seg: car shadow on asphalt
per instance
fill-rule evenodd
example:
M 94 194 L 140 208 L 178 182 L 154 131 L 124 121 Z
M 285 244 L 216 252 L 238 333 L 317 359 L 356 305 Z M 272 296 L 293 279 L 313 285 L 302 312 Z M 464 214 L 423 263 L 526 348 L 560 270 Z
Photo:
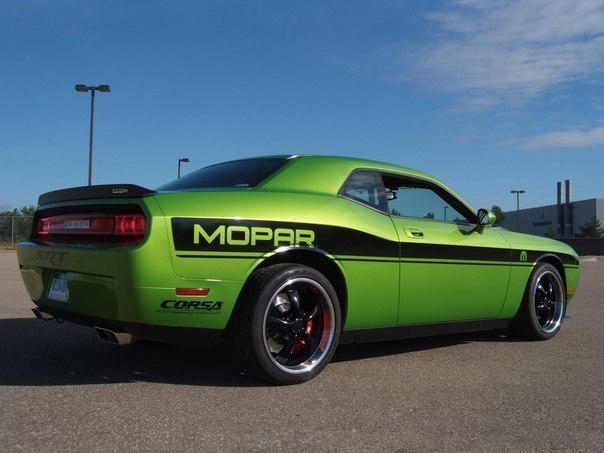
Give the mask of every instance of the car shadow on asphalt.
M 100 341 L 92 329 L 68 323 L 59 324 L 54 321 L 44 322 L 34 318 L 0 319 L 0 386 L 49 386 L 86 385 L 139 382 L 225 387 L 262 387 L 269 384 L 237 371 L 223 342 L 211 349 L 188 346 L 166 345 L 141 341 L 125 346 L 119 346 Z M 333 362 L 344 362 L 364 358 L 385 356 L 443 347 L 478 341 L 515 341 L 492 332 L 468 334 L 374 343 L 343 345 L 337 349 Z
M 15 319 L 0 319 L 0 385 L 27 386 L 53 386 L 120 383 L 133 382 L 149 382 L 228 387 L 265 386 L 263 382 L 237 372 L 231 362 L 225 347 L 221 344 L 211 350 L 195 347 L 167 345 L 142 341 L 130 345 L 120 346 L 101 341 L 93 329 L 66 322 L 61 324 L 51 321 L 19 318 Z
M 502 330 L 492 331 L 473 332 L 458 334 L 451 334 L 427 337 L 423 337 L 367 343 L 356 343 L 340 345 L 331 362 L 342 362 L 351 361 L 369 358 L 374 358 L 443 348 L 475 342 L 513 342 L 522 341 L 510 335 L 507 331 Z

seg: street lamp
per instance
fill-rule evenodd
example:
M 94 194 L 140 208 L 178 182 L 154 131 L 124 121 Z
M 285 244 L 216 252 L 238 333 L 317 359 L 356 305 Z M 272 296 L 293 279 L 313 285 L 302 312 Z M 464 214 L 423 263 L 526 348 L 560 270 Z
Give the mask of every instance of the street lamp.
M 94 107 L 95 91 L 106 92 L 110 92 L 111 90 L 110 85 L 87 86 L 83 84 L 76 84 L 75 88 L 77 92 L 84 92 L 91 91 L 91 103 L 90 126 L 89 149 L 89 157 L 88 180 L 88 184 L 90 187 L 92 180 L 92 167 L 93 145 L 93 135 L 94 113 Z
M 178 159 L 178 176 L 179 180 L 181 176 L 181 163 L 189 163 L 190 161 L 190 159 L 188 158 L 182 158 Z
M 519 195 L 525 193 L 525 190 L 511 190 L 511 192 L 509 193 L 516 194 L 517 202 L 516 216 L 517 218 L 517 230 L 519 233 L 520 229 L 519 224 L 520 226 L 519 217 Z

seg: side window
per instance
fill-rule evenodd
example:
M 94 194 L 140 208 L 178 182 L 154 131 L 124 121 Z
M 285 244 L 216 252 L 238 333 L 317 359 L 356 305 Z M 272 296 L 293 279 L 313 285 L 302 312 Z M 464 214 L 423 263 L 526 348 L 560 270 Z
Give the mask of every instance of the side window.
M 386 212 L 388 207 L 385 196 L 383 183 L 380 174 L 374 171 L 363 170 L 357 171 L 350 175 L 340 190 L 340 195 L 352 200 L 366 205 L 373 208 Z
M 445 221 L 459 223 L 471 223 L 472 214 L 462 205 L 457 203 L 442 190 L 427 183 L 388 175 L 384 175 L 384 181 L 389 213 L 396 216 Z

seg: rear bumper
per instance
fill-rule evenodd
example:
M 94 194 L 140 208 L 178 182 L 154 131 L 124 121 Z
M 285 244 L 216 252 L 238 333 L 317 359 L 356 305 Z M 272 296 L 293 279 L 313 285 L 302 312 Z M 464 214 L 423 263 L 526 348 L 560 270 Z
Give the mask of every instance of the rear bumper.
M 17 250 L 21 274 L 27 290 L 33 302 L 44 311 L 75 323 L 131 333 L 140 338 L 170 343 L 205 342 L 204 338 L 217 338 L 226 326 L 242 286 L 244 282 L 212 278 L 215 273 L 211 267 L 204 268 L 206 278 L 184 278 L 175 274 L 168 250 L 147 245 L 127 250 L 90 250 L 71 247 L 52 247 L 26 242 L 18 245 Z M 50 283 L 59 275 L 65 280 L 68 288 L 68 297 L 61 301 L 49 296 Z M 177 296 L 176 288 L 193 289 L 205 288 L 210 292 L 205 296 Z
M 123 332 L 128 333 L 139 339 L 164 343 L 212 348 L 217 343 L 222 334 L 223 330 L 219 329 L 215 329 L 153 325 L 130 322 L 123 322 L 85 315 L 43 305 L 38 305 L 38 309 L 44 313 L 51 315 L 55 318 L 72 322 L 84 326 L 94 328 L 98 327 L 116 332 Z

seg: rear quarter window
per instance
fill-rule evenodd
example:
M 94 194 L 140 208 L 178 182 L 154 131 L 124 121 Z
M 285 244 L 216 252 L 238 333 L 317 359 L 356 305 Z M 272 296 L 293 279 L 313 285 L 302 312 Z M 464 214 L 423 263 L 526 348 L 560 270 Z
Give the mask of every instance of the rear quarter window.
M 158 188 L 157 191 L 171 191 L 195 189 L 226 187 L 237 187 L 250 188 L 259 184 L 285 165 L 289 161 L 285 158 L 265 158 L 247 159 L 216 164 L 200 169 L 168 183 Z
M 362 170 L 358 170 L 350 175 L 340 190 L 339 194 L 344 197 L 356 202 L 360 203 L 375 209 L 385 212 L 387 211 L 387 202 L 385 196 L 384 186 L 380 175 L 377 171 Z

